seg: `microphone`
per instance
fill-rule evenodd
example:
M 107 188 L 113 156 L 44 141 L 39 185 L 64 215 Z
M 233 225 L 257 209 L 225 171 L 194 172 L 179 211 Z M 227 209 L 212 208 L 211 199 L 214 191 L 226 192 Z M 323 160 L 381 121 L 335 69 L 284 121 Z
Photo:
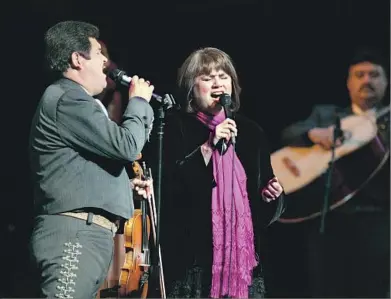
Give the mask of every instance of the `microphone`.
M 132 79 L 132 78 L 127 75 L 126 72 L 118 69 L 114 69 L 110 71 L 108 71 L 107 76 L 112 79 L 112 80 L 121 84 L 128 87 L 129 86 Z M 162 97 L 154 93 L 152 95 L 158 102 L 162 102 Z
M 336 117 L 336 121 L 334 131 L 334 140 L 343 139 L 340 141 L 343 141 L 344 133 L 343 135 L 343 130 L 341 128 L 341 119 L 339 115 L 337 113 Z
M 233 119 L 233 115 L 231 109 L 230 111 L 230 107 L 232 102 L 231 96 L 228 94 L 224 93 L 219 96 L 219 100 L 220 106 L 221 104 L 223 108 L 226 116 L 226 118 L 229 118 Z M 237 143 L 236 142 L 236 136 L 232 134 L 231 139 L 233 144 Z

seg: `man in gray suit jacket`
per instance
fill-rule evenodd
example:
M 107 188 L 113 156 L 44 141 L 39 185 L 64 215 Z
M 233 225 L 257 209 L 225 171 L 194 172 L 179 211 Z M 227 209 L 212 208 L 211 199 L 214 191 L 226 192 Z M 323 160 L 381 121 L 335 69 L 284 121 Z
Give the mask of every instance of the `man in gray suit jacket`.
M 328 213 L 326 219 L 325 235 L 319 235 L 319 224 L 317 220 L 313 223 L 314 227 L 309 240 L 310 281 L 312 297 L 337 297 L 342 298 L 385 297 L 389 288 L 389 233 L 389 202 L 377 201 L 376 195 L 377 191 L 373 184 L 371 190 L 362 191 L 357 194 L 344 205 Z M 369 109 L 377 109 L 381 107 L 388 83 L 386 72 L 386 65 L 380 55 L 372 50 L 360 49 L 353 57 L 349 65 L 347 84 L 351 102 L 351 106 L 343 108 L 332 105 L 316 105 L 308 118 L 291 125 L 282 131 L 282 140 L 284 145 L 305 146 L 319 144 L 327 149 L 331 148 L 334 138 L 334 128 L 336 121 L 336 115 L 343 117 L 349 115 L 363 113 Z M 389 151 L 389 113 L 380 120 L 378 127 L 381 138 L 385 146 Z M 376 182 L 382 184 L 382 199 L 390 194 L 384 194 L 384 190 L 389 190 L 389 179 Z M 357 169 L 366 161 L 357 161 Z M 343 140 L 337 139 L 336 146 L 340 145 Z M 388 174 L 389 169 L 384 165 L 384 169 Z M 318 190 L 321 197 L 324 190 Z M 291 201 L 290 205 L 299 204 Z
M 39 103 L 32 122 L 29 149 L 34 190 L 34 198 L 36 218 L 30 245 L 32 260 L 39 277 L 39 294 L 31 294 L 35 296 L 66 298 L 93 298 L 106 277 L 113 254 L 113 236 L 121 223 L 133 215 L 132 187 L 144 196 L 150 183 L 137 180 L 130 181 L 125 168 L 140 154 L 149 136 L 153 119 L 153 111 L 149 103 L 154 87 L 147 81 L 134 75 L 129 91 L 129 102 L 123 116 L 123 122 L 119 125 L 108 119 L 98 102 L 92 97 L 102 92 L 106 85 L 106 77 L 104 67 L 107 59 L 101 52 L 101 47 L 97 40 L 99 33 L 98 28 L 88 23 L 72 21 L 65 21 L 54 25 L 45 34 L 46 56 L 50 69 L 60 75 L 60 79 L 47 87 Z

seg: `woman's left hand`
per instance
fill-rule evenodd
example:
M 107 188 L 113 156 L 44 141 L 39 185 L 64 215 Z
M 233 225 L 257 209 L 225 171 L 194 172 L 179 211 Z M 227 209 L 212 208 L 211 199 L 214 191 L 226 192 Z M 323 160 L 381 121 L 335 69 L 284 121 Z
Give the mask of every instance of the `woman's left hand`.
M 273 177 L 264 188 L 261 193 L 263 200 L 267 201 L 265 202 L 270 202 L 276 199 L 282 194 L 283 190 L 283 188 L 276 177 Z

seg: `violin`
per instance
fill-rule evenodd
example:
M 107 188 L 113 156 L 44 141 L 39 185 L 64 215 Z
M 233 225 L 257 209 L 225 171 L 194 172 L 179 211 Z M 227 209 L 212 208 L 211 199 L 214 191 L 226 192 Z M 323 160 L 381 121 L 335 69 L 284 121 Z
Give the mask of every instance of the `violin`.
M 132 218 L 125 222 L 124 227 L 124 232 L 125 260 L 120 273 L 118 293 L 120 297 L 126 297 L 135 292 L 138 294 L 139 298 L 147 298 L 148 292 L 148 285 L 150 273 L 150 249 L 149 247 L 151 227 L 156 245 L 156 218 L 153 191 L 152 187 L 146 199 L 138 195 L 140 202 L 140 209 L 135 209 Z M 132 165 L 135 178 L 142 180 L 151 179 L 147 174 L 151 172 L 146 170 L 145 162 L 143 162 L 144 170 L 136 160 Z M 158 249 L 160 268 L 159 277 L 161 297 L 166 298 L 165 293 L 164 278 L 162 264 L 160 246 Z M 147 200 L 149 204 L 150 215 L 148 215 L 147 206 Z

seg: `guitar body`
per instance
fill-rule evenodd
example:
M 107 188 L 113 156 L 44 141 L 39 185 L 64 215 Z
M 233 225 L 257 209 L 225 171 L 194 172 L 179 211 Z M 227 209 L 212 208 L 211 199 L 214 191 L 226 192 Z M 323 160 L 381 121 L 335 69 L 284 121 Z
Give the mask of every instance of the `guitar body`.
M 331 210 L 340 206 L 349 200 L 359 191 L 371 182 L 371 181 L 384 167 L 389 160 L 389 150 L 378 134 L 375 116 L 367 115 L 358 116 L 352 115 L 341 120 L 341 129 L 350 135 L 341 146 L 335 149 L 335 157 L 329 201 Z M 310 147 L 285 147 L 271 154 L 271 164 L 287 195 L 288 207 L 279 221 L 286 223 L 297 223 L 320 216 L 324 198 L 326 179 L 325 175 L 328 169 L 332 154 L 331 150 L 325 150 L 318 145 Z M 389 183 L 389 174 L 387 170 L 388 178 Z

